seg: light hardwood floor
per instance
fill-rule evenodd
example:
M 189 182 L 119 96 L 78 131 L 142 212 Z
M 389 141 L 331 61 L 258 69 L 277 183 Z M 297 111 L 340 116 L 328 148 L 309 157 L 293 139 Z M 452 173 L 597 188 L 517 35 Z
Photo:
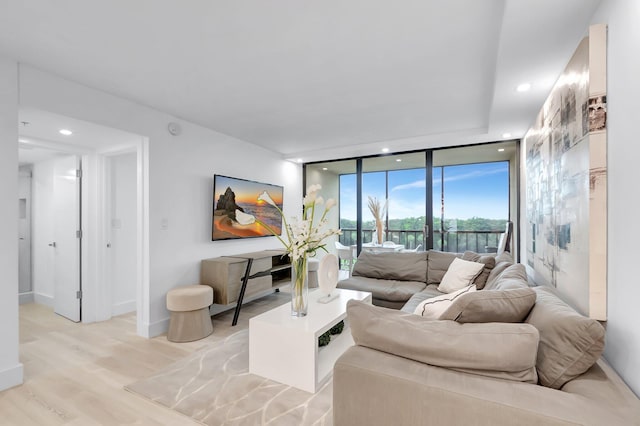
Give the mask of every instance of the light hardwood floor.
M 104 322 L 88 324 L 75 324 L 53 313 L 51 308 L 36 304 L 20 305 L 20 357 L 25 373 L 24 384 L 0 393 L 0 425 L 83 425 L 197 425 L 200 424 L 180 414 L 123 390 L 125 385 L 146 377 L 158 370 L 212 343 L 248 327 L 249 318 L 291 300 L 289 294 L 282 291 L 243 306 L 238 325 L 231 328 L 232 310 L 218 315 L 213 319 L 214 333 L 203 340 L 187 343 L 170 343 L 164 335 L 149 340 L 135 335 L 135 314 L 126 314 Z

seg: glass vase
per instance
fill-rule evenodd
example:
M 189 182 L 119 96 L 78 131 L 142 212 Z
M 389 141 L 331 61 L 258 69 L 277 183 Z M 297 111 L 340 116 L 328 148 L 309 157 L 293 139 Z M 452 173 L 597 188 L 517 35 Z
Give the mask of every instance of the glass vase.
M 303 317 L 307 315 L 308 301 L 308 265 L 306 256 L 302 256 L 301 258 L 292 261 L 291 300 L 291 315 L 297 317 Z

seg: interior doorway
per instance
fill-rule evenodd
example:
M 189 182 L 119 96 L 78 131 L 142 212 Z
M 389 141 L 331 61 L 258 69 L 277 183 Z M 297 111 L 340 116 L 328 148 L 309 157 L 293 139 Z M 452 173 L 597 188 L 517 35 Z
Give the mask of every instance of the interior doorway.
M 106 320 L 114 316 L 139 310 L 139 295 L 143 293 L 143 230 L 144 220 L 141 198 L 144 184 L 143 155 L 146 138 L 130 133 L 35 109 L 20 108 L 19 158 L 22 174 L 29 174 L 31 197 L 29 202 L 19 197 L 18 203 L 25 216 L 30 213 L 31 225 L 27 231 L 20 233 L 19 244 L 31 247 L 30 259 L 24 258 L 25 269 L 31 276 L 25 278 L 20 297 L 21 303 L 35 302 L 53 307 L 56 312 L 73 321 L 89 322 Z M 60 133 L 59 129 L 72 130 L 73 138 Z M 19 227 L 27 227 L 21 213 Z

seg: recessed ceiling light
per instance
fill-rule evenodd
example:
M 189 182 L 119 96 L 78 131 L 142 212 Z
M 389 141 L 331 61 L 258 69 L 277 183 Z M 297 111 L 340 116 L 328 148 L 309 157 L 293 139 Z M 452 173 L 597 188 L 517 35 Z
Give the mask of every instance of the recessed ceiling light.
M 504 138 L 509 138 L 513 135 L 510 133 L 503 133 L 502 136 Z
M 519 92 L 525 92 L 530 90 L 531 88 L 531 84 L 529 83 L 523 83 L 519 85 L 518 85 L 516 89 Z
M 499 148 L 498 150 L 499 152 L 503 152 L 506 150 L 503 148 Z
M 396 162 L 402 162 L 402 159 L 398 158 L 397 160 L 396 158 Z
M 70 130 L 66 129 L 63 129 L 59 130 L 59 133 L 66 136 L 72 135 L 73 132 Z
M 323 171 L 327 171 L 329 169 L 327 167 L 323 167 L 322 169 Z
M 384 153 L 385 153 L 389 152 L 389 148 L 382 148 L 381 152 L 382 151 Z

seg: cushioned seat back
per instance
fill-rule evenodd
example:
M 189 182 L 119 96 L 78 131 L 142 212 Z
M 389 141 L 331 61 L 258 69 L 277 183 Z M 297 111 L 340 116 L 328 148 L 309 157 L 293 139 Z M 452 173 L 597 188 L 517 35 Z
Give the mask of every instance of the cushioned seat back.
M 404 252 L 381 252 L 377 253 L 368 251 L 363 251 L 358 258 L 352 274 L 354 276 L 361 276 L 373 278 L 403 281 L 418 281 L 427 283 L 427 252 L 412 253 Z
M 433 250 L 428 250 L 428 269 L 427 284 L 439 284 L 449 268 L 449 267 L 455 258 L 462 258 L 462 254 L 445 252 Z
M 598 360 L 604 349 L 605 337 L 605 330 L 596 320 L 585 317 L 579 314 L 559 298 L 551 288 L 545 287 L 533 287 L 537 294 L 536 302 L 526 322 L 535 326 L 540 334 L 540 339 L 536 366 L 538 371 L 540 383 L 545 386 L 557 389 L 561 388 L 567 382 L 579 376 L 586 371 Z
M 525 266 L 521 264 L 512 264 L 507 267 L 496 277 L 492 279 L 490 274 L 490 278 L 488 279 L 484 289 L 487 290 L 501 290 L 514 289 L 528 287 L 528 281 Z

